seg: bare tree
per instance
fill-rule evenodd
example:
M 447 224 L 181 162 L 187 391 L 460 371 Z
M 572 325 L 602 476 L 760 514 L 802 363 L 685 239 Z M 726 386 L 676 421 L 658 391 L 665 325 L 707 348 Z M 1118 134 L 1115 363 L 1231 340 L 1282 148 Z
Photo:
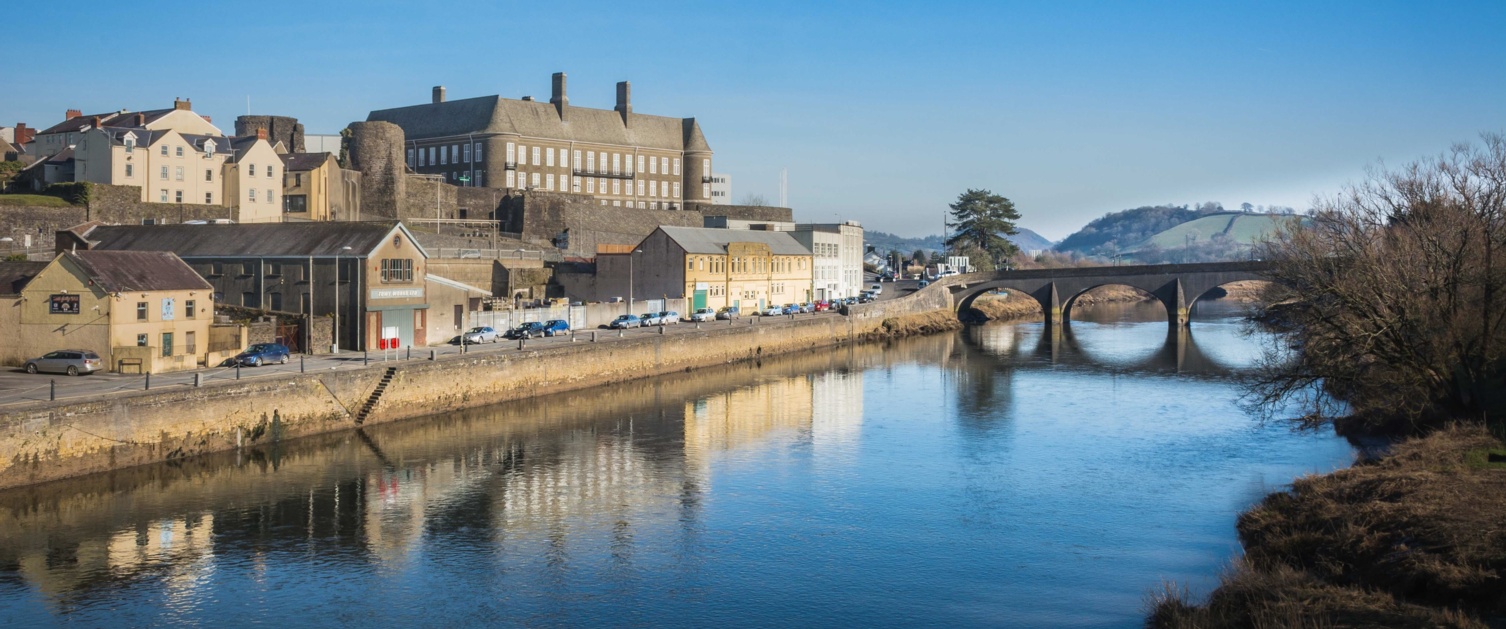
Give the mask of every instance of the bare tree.
M 768 206 L 769 204 L 765 196 L 761 194 L 749 193 L 743 196 L 740 205 L 751 206 Z
M 1346 409 L 1331 404 L 1341 399 L 1356 418 L 1371 423 L 1401 419 L 1418 429 L 1433 420 L 1480 416 L 1499 390 L 1503 367 L 1500 336 L 1504 327 L 1506 270 L 1499 259 L 1506 215 L 1506 138 L 1487 134 L 1480 145 L 1458 145 L 1438 157 L 1415 162 L 1397 170 L 1372 170 L 1366 180 L 1329 199 L 1319 199 L 1309 223 L 1284 230 L 1263 247 L 1265 259 L 1275 263 L 1272 278 L 1296 293 L 1285 317 L 1291 325 L 1285 339 L 1291 351 L 1267 355 L 1251 399 L 1269 412 L 1299 401 L 1307 421 L 1323 421 Z

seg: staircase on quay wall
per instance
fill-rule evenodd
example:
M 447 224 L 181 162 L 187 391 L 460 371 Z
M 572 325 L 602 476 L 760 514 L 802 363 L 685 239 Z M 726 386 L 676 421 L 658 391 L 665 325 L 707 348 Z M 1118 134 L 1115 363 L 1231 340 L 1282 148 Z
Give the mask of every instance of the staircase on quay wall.
M 397 371 L 397 367 L 388 367 L 374 390 L 363 405 L 356 414 L 354 422 L 358 425 L 362 424 L 365 420 L 376 407 L 385 391 L 394 378 Z

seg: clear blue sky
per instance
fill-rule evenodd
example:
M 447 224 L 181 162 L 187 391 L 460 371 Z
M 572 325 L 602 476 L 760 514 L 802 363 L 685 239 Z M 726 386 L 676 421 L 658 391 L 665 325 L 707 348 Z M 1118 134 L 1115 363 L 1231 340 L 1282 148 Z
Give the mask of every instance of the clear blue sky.
M 431 85 L 446 84 L 450 97 L 548 95 L 551 72 L 568 72 L 572 105 L 611 108 L 615 81 L 632 80 L 636 112 L 697 117 L 716 153 L 716 171 L 733 174 L 736 199 L 751 191 L 777 201 L 778 172 L 785 167 L 798 220 L 859 219 L 868 227 L 910 235 L 940 232 L 944 206 L 966 188 L 987 188 L 1015 200 L 1028 226 L 1056 240 L 1105 212 L 1153 203 L 1281 204 L 1305 209 L 1314 193 L 1331 193 L 1378 160 L 1397 164 L 1506 127 L 1506 2 L 1140 3 L 1098 2 L 756 2 L 281 2 L 80 2 L 29 3 L 14 21 L 10 79 L 0 94 L 0 121 L 45 126 L 59 122 L 64 110 L 154 109 L 184 96 L 228 130 L 250 95 L 252 112 L 296 116 L 310 132 L 333 133 L 373 109 L 427 102 Z

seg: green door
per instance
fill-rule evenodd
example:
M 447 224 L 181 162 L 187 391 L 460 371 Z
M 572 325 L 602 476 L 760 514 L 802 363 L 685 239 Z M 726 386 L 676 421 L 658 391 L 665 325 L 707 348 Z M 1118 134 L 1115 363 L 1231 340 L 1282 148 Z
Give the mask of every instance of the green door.
M 692 311 L 701 309 L 706 307 L 707 290 L 698 290 L 694 291 Z

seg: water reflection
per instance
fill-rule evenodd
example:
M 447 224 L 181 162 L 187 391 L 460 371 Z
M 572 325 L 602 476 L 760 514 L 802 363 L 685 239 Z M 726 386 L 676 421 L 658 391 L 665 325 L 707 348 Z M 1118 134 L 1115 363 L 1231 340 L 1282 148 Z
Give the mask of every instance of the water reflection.
M 1199 321 L 1190 334 L 1167 337 L 1165 323 L 1121 318 L 1076 321 L 1053 340 L 1031 324 L 982 326 L 954 335 L 833 349 L 510 404 L 0 493 L 0 604 L 17 624 L 210 624 L 229 618 L 299 618 L 310 624 L 768 625 L 773 624 L 1136 624 L 1139 595 L 1164 576 L 1209 579 L 1233 549 L 1232 514 L 1259 489 L 1279 484 L 1338 450 L 1292 450 L 1291 436 L 1252 432 L 1227 404 L 1231 389 L 1224 376 L 1249 357 L 1232 321 Z M 1176 484 L 1148 496 L 1134 479 L 1173 477 Z M 1141 502 L 1171 499 L 1172 505 L 1148 510 Z M 1135 519 L 1165 513 L 1149 527 Z

